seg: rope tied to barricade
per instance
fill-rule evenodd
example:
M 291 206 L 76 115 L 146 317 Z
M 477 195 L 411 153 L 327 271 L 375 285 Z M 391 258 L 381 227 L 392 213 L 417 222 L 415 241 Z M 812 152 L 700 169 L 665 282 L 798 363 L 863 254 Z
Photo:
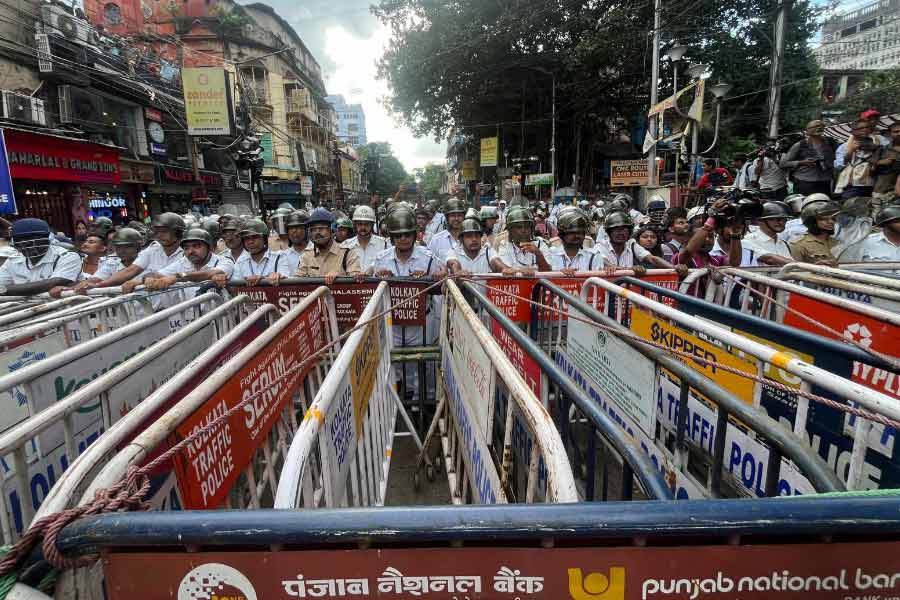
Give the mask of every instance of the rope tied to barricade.
M 173 458 L 195 440 L 215 430 L 247 404 L 268 391 L 264 389 L 243 397 L 232 407 L 204 426 L 195 430 L 141 467 L 132 466 L 118 483 L 103 489 L 96 490 L 94 499 L 88 503 L 52 514 L 35 521 L 0 561 L 0 600 L 4 600 L 6 595 L 3 591 L 2 579 L 12 573 L 40 542 L 44 557 L 50 565 L 59 570 L 71 569 L 91 564 L 97 560 L 98 556 L 67 557 L 58 548 L 56 542 L 59 534 L 66 525 L 80 518 L 110 512 L 148 510 L 151 506 L 144 500 L 151 486 L 150 473 Z M 445 276 L 409 296 L 398 301 L 364 321 L 360 321 L 315 352 L 304 358 L 271 381 L 272 385 L 291 376 L 357 331 L 382 318 L 397 309 L 440 287 L 453 276 Z
M 895 370 L 900 370 L 900 361 L 896 358 L 866 346 L 858 341 L 848 337 L 824 323 L 778 300 L 768 293 L 772 288 L 767 285 L 767 293 L 764 293 L 743 281 L 739 277 L 725 271 L 720 267 L 710 267 L 711 272 L 729 280 L 733 283 L 748 290 L 753 294 L 760 297 L 764 300 L 795 315 L 816 327 L 831 334 L 841 340 L 887 363 Z
M 461 278 L 467 281 L 500 294 L 506 295 L 569 319 L 584 323 L 588 325 L 651 347 L 658 349 L 687 361 L 691 361 L 739 376 L 790 394 L 794 394 L 858 417 L 891 427 L 900 428 L 900 422 L 879 414 L 860 408 L 841 403 L 773 380 L 764 378 L 748 372 L 682 351 L 676 350 L 655 342 L 645 339 L 630 331 L 626 331 L 571 314 L 564 310 L 560 309 L 537 302 L 529 298 L 522 297 L 501 288 L 493 287 L 482 281 L 472 278 Z

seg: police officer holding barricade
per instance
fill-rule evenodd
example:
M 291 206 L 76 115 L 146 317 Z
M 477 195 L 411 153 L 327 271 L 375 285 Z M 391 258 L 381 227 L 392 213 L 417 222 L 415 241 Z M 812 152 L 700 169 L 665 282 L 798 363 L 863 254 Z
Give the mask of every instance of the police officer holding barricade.
M 183 282 L 199 282 L 211 280 L 220 286 L 224 286 L 233 273 L 234 263 L 227 258 L 214 253 L 215 245 L 214 239 L 209 232 L 202 228 L 195 227 L 187 231 L 181 242 L 183 256 L 177 261 L 168 265 L 156 273 L 148 273 L 145 277 L 145 285 L 148 290 L 161 290 L 168 289 L 173 284 Z
M 307 222 L 310 214 L 305 210 L 295 210 L 286 218 L 286 225 L 290 247 L 282 253 L 283 259 L 287 261 L 288 265 L 288 272 L 295 273 L 299 265 L 303 252 L 312 245 L 309 241 L 307 234 Z
M 0 268 L 0 295 L 28 296 L 47 292 L 54 287 L 72 285 L 77 279 L 81 270 L 82 262 L 79 254 L 51 244 L 49 226 L 44 220 L 26 217 L 15 222 L 10 229 L 11 244 L 18 253 L 5 261 Z
M 549 248 L 546 242 L 534 236 L 534 220 L 530 209 L 523 206 L 516 206 L 508 210 L 506 220 L 506 229 L 508 233 L 508 239 L 501 241 L 498 253 L 500 260 L 504 263 L 503 275 L 532 275 L 538 271 L 548 271 L 552 270 L 548 260 Z
M 261 219 L 250 219 L 244 222 L 243 228 L 240 232 L 240 237 L 245 251 L 236 262 L 231 277 L 236 280 L 242 280 L 251 285 L 256 285 L 263 277 L 275 284 L 282 277 L 288 277 L 292 274 L 288 270 L 288 261 L 284 259 L 281 253 L 270 250 L 268 246 L 270 229 Z
M 364 273 L 373 265 L 377 255 L 388 248 L 388 240 L 373 234 L 376 221 L 375 211 L 369 206 L 363 205 L 356 208 L 353 214 L 353 224 L 356 236 L 345 241 L 340 247 L 354 249 L 359 256 L 361 269 Z
M 447 267 L 451 273 L 464 275 L 489 273 L 502 271 L 504 265 L 490 245 L 484 241 L 482 224 L 477 218 L 468 218 L 463 221 L 460 234 L 461 246 L 461 251 L 451 250 L 447 257 Z

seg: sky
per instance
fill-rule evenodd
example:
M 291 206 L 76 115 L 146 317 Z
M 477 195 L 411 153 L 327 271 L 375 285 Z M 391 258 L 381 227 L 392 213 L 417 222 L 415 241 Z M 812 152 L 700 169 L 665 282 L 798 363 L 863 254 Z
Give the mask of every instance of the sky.
M 394 153 L 408 171 L 431 162 L 444 162 L 446 143 L 436 143 L 430 138 L 415 138 L 407 127 L 397 123 L 380 100 L 388 94 L 387 83 L 376 78 L 376 62 L 380 57 L 389 39 L 389 30 L 368 11 L 372 0 L 259 0 L 270 5 L 293 26 L 321 66 L 327 92 L 331 95 L 342 94 L 347 102 L 362 104 L 365 113 L 368 141 L 386 141 L 391 143 Z

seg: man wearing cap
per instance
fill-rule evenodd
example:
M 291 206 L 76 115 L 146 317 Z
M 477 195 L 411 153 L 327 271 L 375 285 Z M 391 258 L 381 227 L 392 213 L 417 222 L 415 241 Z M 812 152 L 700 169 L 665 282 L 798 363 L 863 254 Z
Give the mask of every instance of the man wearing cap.
M 376 256 L 388 247 L 387 240 L 373 233 L 376 221 L 375 211 L 371 207 L 363 205 L 356 208 L 353 214 L 353 224 L 356 236 L 341 244 L 341 248 L 355 250 L 359 258 L 361 271 L 366 272 L 374 263 Z
M 862 262 L 883 261 L 900 262 L 900 204 L 895 203 L 886 206 L 876 215 L 875 225 L 881 228 L 881 231 L 871 234 L 860 243 L 857 250 L 858 260 Z M 847 260 L 843 255 L 841 260 Z
M 875 109 L 868 109 L 860 114 L 860 120 L 867 121 L 869 125 L 870 134 L 877 145 L 889 145 L 890 140 L 886 138 L 877 130 L 881 116 L 881 113 Z
M 839 242 L 834 236 L 835 230 L 835 219 L 840 210 L 838 204 L 825 197 L 819 200 L 810 196 L 802 209 L 800 217 L 809 232 L 791 244 L 791 254 L 796 261 L 831 266 L 836 266 L 834 251 Z
M 180 242 L 185 230 L 185 223 L 182 217 L 174 213 L 162 213 L 153 219 L 152 226 L 154 233 L 155 241 L 141 251 L 131 265 L 117 272 L 110 277 L 98 283 L 94 283 L 87 281 L 79 283 L 75 290 L 84 291 L 93 287 L 112 287 L 121 285 L 123 293 L 131 293 L 141 282 L 143 273 L 157 272 L 169 264 L 174 263 L 182 257 Z
M 238 217 L 231 217 L 227 218 L 223 217 L 220 221 L 220 232 L 225 249 L 219 254 L 235 263 L 240 259 L 245 252 L 239 232 L 243 229 L 243 220 Z
M 234 262 L 214 252 L 214 241 L 210 233 L 204 229 L 195 227 L 187 231 L 181 242 L 183 253 L 182 257 L 177 261 L 168 265 L 156 273 L 148 273 L 145 277 L 145 287 L 150 290 L 162 290 L 167 289 L 176 283 L 185 282 L 199 282 L 211 280 L 219 286 L 224 286 L 231 276 L 234 269 Z
M 297 210 L 287 217 L 286 224 L 290 246 L 282 252 L 283 260 L 287 261 L 289 274 L 295 273 L 299 265 L 303 252 L 312 246 L 307 235 L 307 221 L 309 217 L 309 213 L 305 210 Z
M 423 239 L 423 243 L 428 246 L 435 235 L 446 228 L 447 224 L 446 215 L 440 211 L 440 201 L 432 199 L 426 202 L 423 207 L 429 215 L 429 220 L 425 228 Z
M 451 250 L 448 254 L 446 264 L 449 271 L 454 274 L 480 274 L 503 271 L 504 266 L 490 246 L 484 242 L 482 223 L 476 218 L 472 217 L 464 220 L 461 226 L 460 238 L 462 251 Z
M 0 267 L 0 295 L 28 296 L 47 292 L 54 287 L 72 285 L 77 279 L 81 271 L 82 261 L 78 254 L 51 244 L 49 226 L 45 221 L 33 218 L 26 218 L 16 221 L 11 228 L 11 241 L 18 254 L 7 259 Z
M 341 248 L 332 235 L 331 228 L 335 218 L 331 212 L 323 208 L 318 208 L 312 212 L 307 222 L 307 228 L 313 247 L 305 250 L 302 255 L 296 273 L 297 277 L 323 277 L 327 285 L 332 285 L 338 276 L 354 276 L 361 280 L 364 276 L 361 269 L 359 256 L 355 248 Z
M 785 230 L 786 224 L 791 215 L 789 207 L 782 202 L 766 202 L 763 206 L 762 213 L 758 221 L 758 228 L 744 237 L 742 241 L 744 248 L 752 251 L 756 256 L 759 263 L 764 265 L 781 266 L 793 262 L 789 245 L 778 236 Z
M 288 277 L 292 274 L 288 270 L 288 263 L 279 252 L 274 252 L 268 248 L 268 244 L 270 231 L 267 225 L 259 219 L 244 220 L 240 236 L 245 252 L 235 264 L 231 277 L 235 280 L 242 280 L 251 285 L 255 285 L 264 278 L 276 285 L 281 277 Z
M 449 251 L 458 253 L 462 251 L 461 243 L 459 239 L 462 223 L 468 208 L 466 202 L 457 198 L 450 198 L 445 205 L 446 229 L 435 234 L 427 245 L 428 249 L 442 262 L 446 262 Z

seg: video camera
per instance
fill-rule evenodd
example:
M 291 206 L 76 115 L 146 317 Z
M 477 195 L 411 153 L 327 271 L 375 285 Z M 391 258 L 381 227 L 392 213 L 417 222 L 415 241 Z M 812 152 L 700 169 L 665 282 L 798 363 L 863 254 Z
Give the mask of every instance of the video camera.
M 718 190 L 707 199 L 707 214 L 715 219 L 717 229 L 731 222 L 745 222 L 757 219 L 762 215 L 762 203 L 760 199 L 761 191 L 752 189 L 744 190 L 733 188 L 729 190 Z M 724 199 L 728 204 L 720 209 L 714 209 L 713 205 Z

